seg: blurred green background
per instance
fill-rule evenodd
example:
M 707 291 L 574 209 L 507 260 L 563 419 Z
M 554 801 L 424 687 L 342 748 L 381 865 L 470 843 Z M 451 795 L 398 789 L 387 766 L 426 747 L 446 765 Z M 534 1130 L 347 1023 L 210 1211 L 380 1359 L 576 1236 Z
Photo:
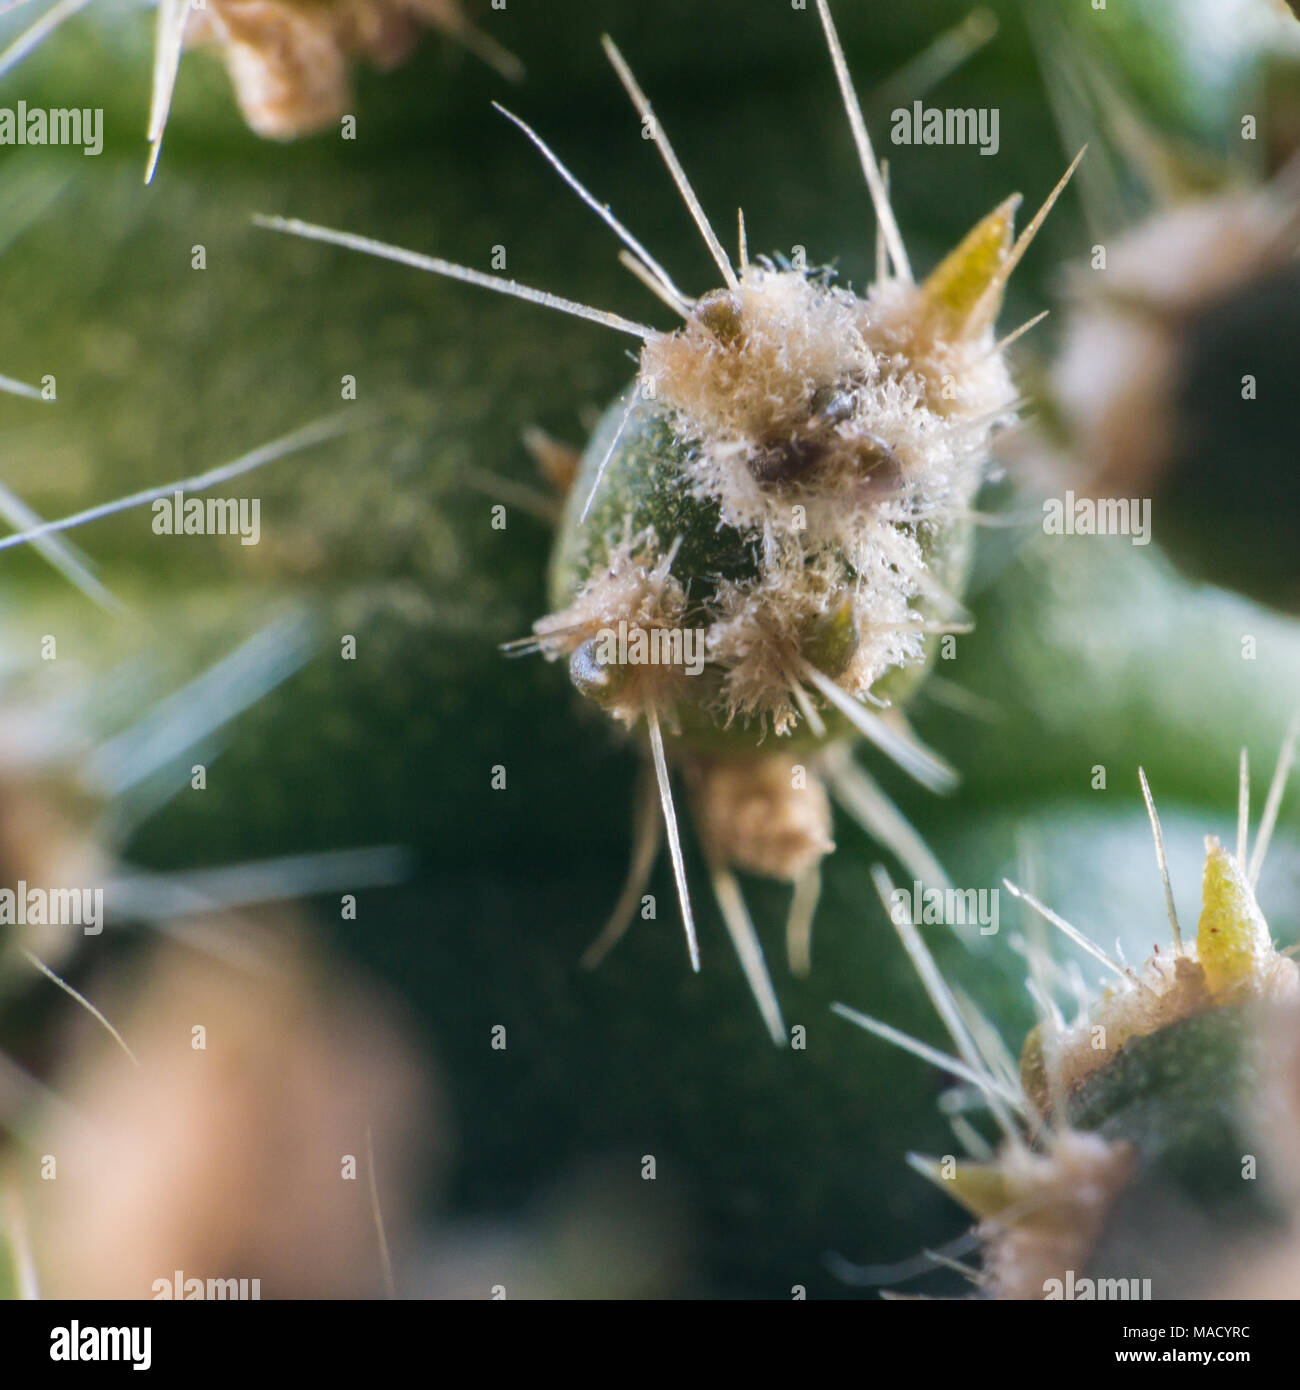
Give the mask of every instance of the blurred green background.
M 942 1046 L 945 1040 L 870 885 L 874 846 L 840 818 L 815 932 L 813 976 L 795 981 L 783 966 L 784 891 L 746 884 L 789 1023 L 807 1026 L 807 1051 L 773 1052 L 712 907 L 701 898 L 703 973 L 688 974 L 666 864 L 656 869 L 659 921 L 639 925 L 595 975 L 576 963 L 618 894 L 628 851 L 634 753 L 577 703 L 560 669 L 499 654 L 543 612 L 548 529 L 507 496 L 508 528 L 490 527 L 494 476 L 537 485 L 519 434 L 534 423 L 573 443 L 631 374 L 626 341 L 599 328 L 398 267 L 255 230 L 254 212 L 303 217 L 484 268 L 498 245 L 520 281 L 655 323 L 664 313 L 616 263 L 616 242 L 489 105 L 497 98 L 528 120 L 692 292 L 712 287 L 709 259 L 596 41 L 607 29 L 633 65 L 725 241 L 743 205 L 752 253 L 806 251 L 860 288 L 874 265 L 872 217 L 815 13 L 781 0 L 513 1 L 475 16 L 528 67 L 517 88 L 432 34 L 400 72 L 358 74 L 356 141 L 330 134 L 280 148 L 247 133 L 211 54 L 185 57 L 157 179 L 143 187 L 152 20 L 106 2 L 71 22 L 0 86 L 0 102 L 104 107 L 106 150 L 0 151 L 0 371 L 30 381 L 57 376 L 57 404 L 0 399 L 4 484 L 48 517 L 213 466 L 341 408 L 340 378 L 356 376 L 360 432 L 271 465 L 233 493 L 262 498 L 261 544 L 155 537 L 147 508 L 74 533 L 130 613 L 107 617 L 29 553 L 0 554 L 5 655 L 35 698 L 53 698 L 73 667 L 95 675 L 144 660 L 166 688 L 282 613 L 308 608 L 320 643 L 314 661 L 228 728 L 202 793 L 174 766 L 175 797 L 133 830 L 129 858 L 158 869 L 208 866 L 310 850 L 401 842 L 416 856 L 407 885 L 361 893 L 358 921 L 340 922 L 334 897 L 317 904 L 320 945 L 409 1007 L 442 1078 L 456 1134 L 449 1182 L 426 1201 L 444 1220 L 516 1222 L 594 1161 L 632 1173 L 653 1153 L 660 1178 L 636 1189 L 643 1219 L 683 1220 L 685 1256 L 656 1294 L 862 1296 L 827 1265 L 828 1251 L 871 1265 L 906 1260 L 961 1233 L 963 1217 L 903 1165 L 906 1150 L 955 1151 L 936 1104 L 941 1078 L 829 1013 L 837 998 Z M 1300 685 L 1300 638 L 1291 622 L 1176 576 L 1158 553 L 1117 538 L 1046 539 L 1028 525 L 984 532 L 974 605 L 978 625 L 917 707 L 918 730 L 962 770 L 961 791 L 940 801 L 867 758 L 961 885 L 991 887 L 1015 875 L 1106 944 L 1120 936 L 1131 959 L 1166 937 L 1162 899 L 1136 781 L 1142 762 L 1162 808 L 1184 917 L 1199 904 L 1200 836 L 1232 831 L 1239 744 L 1266 775 Z M 1058 129 L 1025 11 L 1000 2 L 995 39 L 924 98 L 932 105 L 998 107 L 1002 148 L 887 147 L 889 106 L 913 99 L 905 66 L 970 8 L 940 1 L 841 4 L 834 7 L 914 264 L 923 271 L 1008 192 L 1036 207 L 1075 151 Z M 1035 2 L 1040 41 L 1066 15 L 1156 129 L 1222 155 L 1256 73 L 1251 32 L 1211 5 L 1112 3 L 1106 11 Z M 932 940 L 946 970 L 988 1006 L 1014 1050 L 1033 1016 L 1010 939 L 1024 924 L 1006 895 L 997 936 Z M 1061 267 L 1093 245 L 1078 186 L 1065 195 L 1012 285 L 1005 329 L 1056 303 Z M 1290 805 L 1260 895 L 1282 942 L 1299 926 L 1300 804 Z M 1027 373 L 1053 350 L 1052 319 L 1015 351 Z M 40 634 L 59 634 L 57 671 L 36 660 Z M 20 1057 L 41 1053 L 10 1021 L 4 1041 Z M 339 660 L 341 635 L 357 636 L 357 660 Z M 506 1052 L 488 1047 L 496 1024 L 509 1030 Z

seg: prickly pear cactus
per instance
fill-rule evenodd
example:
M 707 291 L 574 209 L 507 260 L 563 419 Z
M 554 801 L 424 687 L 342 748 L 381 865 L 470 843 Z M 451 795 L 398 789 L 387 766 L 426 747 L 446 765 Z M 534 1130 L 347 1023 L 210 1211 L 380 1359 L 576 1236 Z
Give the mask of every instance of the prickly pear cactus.
M 1244 818 L 1236 854 L 1207 836 L 1200 913 L 1194 940 L 1184 940 L 1173 901 L 1160 823 L 1151 809 L 1173 938 L 1137 968 L 1127 967 L 1021 889 L 1007 885 L 1047 921 L 1106 965 L 1115 981 L 1065 1019 L 1049 992 L 1059 967 L 1041 948 L 1027 951 L 1033 986 L 1049 1012 L 1023 1044 L 1017 1073 L 1005 1068 L 992 1032 L 939 983 L 935 997 L 959 1051 L 1006 1133 L 996 1157 L 965 1161 L 913 1158 L 914 1165 L 976 1217 L 982 1262 L 974 1283 L 992 1297 L 1022 1299 L 1215 1296 L 1262 1252 L 1288 1251 L 1294 1189 L 1288 1150 L 1298 1118 L 1293 1059 L 1300 1022 L 1300 971 L 1276 947 L 1253 890 L 1273 828 L 1269 811 L 1252 858 L 1248 857 Z M 1294 746 L 1293 726 L 1273 790 L 1285 783 Z M 925 951 L 904 929 L 904 940 L 922 965 Z
M 0 886 L 106 884 L 103 934 L 0 923 L 1 1290 L 152 1297 L 157 1277 L 261 1274 L 265 1294 L 862 1296 L 902 1279 L 976 1220 L 980 1293 L 1044 1298 L 1086 1279 L 1150 1279 L 1154 1297 L 1285 1284 L 1295 1031 L 1288 1032 L 1296 799 L 1265 809 L 1267 859 L 1203 848 L 1207 831 L 1229 846 L 1239 742 L 1270 753 L 1300 688 L 1300 639 L 1288 618 L 1183 580 L 1164 557 L 1229 588 L 1292 607 L 1273 483 L 1202 506 L 1179 464 L 1284 457 L 1286 399 L 1265 367 L 1259 413 L 1234 404 L 1231 451 L 1194 430 L 1139 457 L 1161 467 L 1153 519 L 1154 540 L 1042 533 L 1036 504 L 1133 448 L 1124 363 L 1188 364 L 1151 418 L 1217 421 L 1214 341 L 1259 342 L 1261 315 L 1229 312 L 1270 259 L 1162 298 L 1149 270 L 1187 263 L 1177 208 L 1130 260 L 1117 241 L 1176 193 L 1288 217 L 1281 157 L 1253 168 L 1239 133 L 1259 47 L 1278 61 L 1282 41 L 1197 30 L 1156 0 L 1085 28 L 1074 7 L 848 6 L 797 6 L 388 4 L 373 0 L 211 0 L 204 15 L 95 1 L 30 46 L 24 6 L 3 15 L 0 106 L 103 108 L 103 151 L 0 147 L 1 373 L 35 392 L 0 397 L 4 455 Z M 900 950 L 876 861 L 917 896 L 1024 886 L 983 917 L 925 920 Z M 999 150 L 893 139 L 912 104 L 1001 113 Z M 177 494 L 260 505 L 257 541 L 155 528 Z M 1170 881 L 1192 940 L 1170 941 L 1132 768 L 1142 762 L 1159 792 Z M 1101 243 L 1114 253 L 1067 318 L 1012 341 Z M 404 248 L 407 269 L 269 235 L 266 223 L 366 250 Z M 935 1106 L 938 978 L 960 1083 Z M 111 1158 L 79 1138 L 60 1097 L 116 1122 Z M 1049 217 L 1015 217 L 1014 189 L 1042 204 L 1084 142 L 1090 149 Z M 1029 897 L 1090 934 L 1046 951 Z M 1169 186 L 1135 209 L 1129 184 L 1139 148 Z M 928 1049 L 911 1057 L 849 1028 L 831 1006 Z M 483 292 L 518 279 L 581 317 Z M 142 1142 L 155 1096 L 167 1096 L 165 1143 Z M 1267 338 L 1284 346 L 1290 300 L 1272 296 Z M 1143 295 L 1105 295 L 1129 265 Z M 946 1265 L 926 1288 L 969 1289 Z M 1284 145 L 1284 82 L 1268 149 Z

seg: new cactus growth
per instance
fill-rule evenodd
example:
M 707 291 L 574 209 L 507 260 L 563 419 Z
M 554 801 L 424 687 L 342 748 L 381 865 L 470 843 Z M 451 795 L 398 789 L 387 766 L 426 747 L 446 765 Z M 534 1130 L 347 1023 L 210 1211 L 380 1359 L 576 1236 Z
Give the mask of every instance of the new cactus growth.
M 1294 961 L 1277 950 L 1254 893 L 1294 753 L 1298 719 L 1284 745 L 1252 855 L 1248 843 L 1248 788 L 1243 754 L 1241 816 L 1235 853 L 1207 836 L 1200 915 L 1194 940 L 1184 940 L 1173 904 L 1159 819 L 1142 774 L 1173 938 L 1135 970 L 1114 958 L 1032 896 L 1008 882 L 1007 889 L 1102 964 L 1114 981 L 1067 1022 L 1051 997 L 1055 963 L 1031 950 L 1029 962 L 1043 1016 L 1024 1043 L 1017 1072 L 1012 1070 L 992 1028 L 948 989 L 914 926 L 899 924 L 900 933 L 957 1045 L 959 1057 L 940 1064 L 980 1092 L 1003 1130 L 1003 1143 L 994 1158 L 908 1160 L 976 1217 L 983 1267 L 971 1277 L 986 1296 L 1020 1299 L 1062 1298 L 1076 1280 L 1145 1280 L 1160 1285 L 1154 1296 L 1169 1297 L 1204 1290 L 1219 1264 L 1231 1260 L 1247 1240 L 1280 1240 L 1287 1231 L 1288 1157 L 1275 1152 L 1258 1176 L 1251 1152 L 1257 1145 L 1269 1071 L 1265 1043 L 1271 1031 L 1293 1033 L 1300 1019 L 1300 974 Z M 1190 1210 L 1221 1221 L 1213 1242 L 1202 1238 L 1199 1269 L 1179 1268 L 1179 1224 Z M 874 1021 L 837 1006 L 846 1017 L 924 1054 L 924 1050 Z
M 898 1286 L 925 1264 L 934 1284 L 999 1298 L 1300 1294 L 1300 1008 L 1287 897 L 1298 841 L 1279 816 L 1285 757 L 1254 838 L 1217 823 L 1236 746 L 1284 723 L 1300 673 L 1295 625 L 1240 595 L 1295 609 L 1288 377 L 1296 314 L 1294 188 L 1273 109 L 1233 84 L 1247 66 L 1226 33 L 1253 3 L 1001 7 L 1006 40 L 955 72 L 1000 23 L 980 9 L 928 47 L 931 7 L 842 9 L 844 43 L 874 69 L 860 108 L 827 6 L 604 2 L 645 84 L 605 45 L 633 111 L 582 46 L 586 8 L 441 0 L 38 0 L 0 6 L 1 137 L 23 127 L 17 104 L 102 114 L 103 145 L 2 151 L 6 359 L 0 390 L 58 405 L 2 398 L 5 617 L 0 656 L 0 1295 L 140 1296 L 261 1279 L 262 1295 L 826 1296 Z M 1150 506 L 1140 539 L 1042 527 L 1025 480 Z M 1195 198 L 1136 225 L 1134 150 L 1168 173 L 1183 116 L 1195 135 Z M 1089 258 L 1050 364 L 1019 360 L 1057 259 Z M 479 128 L 513 63 L 460 25 L 466 15 L 528 59 L 527 115 L 517 147 Z M 1106 774 L 1145 761 L 1161 792 L 1160 873 L 1189 897 L 1166 937 L 1135 788 Z M 278 244 L 247 225 L 259 207 L 461 248 L 479 270 L 302 222 L 259 219 L 327 246 Z M 1075 223 L 1026 219 L 1008 191 L 1046 189 L 1086 139 Z M 400 1086 L 407 1042 L 446 1075 L 448 1112 Z M 861 827 L 904 888 L 874 872 L 906 951 L 862 913 L 873 883 Z M 862 1010 L 839 1013 L 914 1054 L 863 1058 L 864 1039 L 824 1014 L 849 983 Z M 332 244 L 492 290 L 506 302 L 339 258 Z M 650 225 L 658 155 L 680 196 L 644 243 L 606 204 Z M 168 121 L 175 142 L 157 188 L 139 188 L 145 100 L 154 166 Z M 47 911 L 99 886 L 106 900 L 82 925 Z M 927 993 L 953 1038 L 949 1054 L 925 1033 Z M 621 891 L 624 783 L 633 786 L 631 854 Z M 1239 168 L 1208 197 L 1209 147 Z M 956 1082 L 936 1107 L 918 1056 Z M 550 492 L 522 478 L 521 431 Z M 660 118 L 672 107 L 692 128 L 674 148 Z M 268 894 L 298 907 L 233 921 Z M 433 1157 L 412 1136 L 430 1115 L 441 1134 Z M 819 24 L 849 120 L 837 121 Z M 328 460 L 288 455 L 346 433 Z M 1189 585 L 1164 556 L 1237 594 Z M 1034 412 L 1052 429 L 1045 448 L 1020 423 Z M 615 249 L 635 283 L 608 286 Z M 405 1044 L 377 1054 L 384 1019 Z
M 1077 158 L 1018 239 L 1013 234 L 1016 196 L 989 213 L 923 281 L 916 282 L 826 2 L 817 4 L 878 224 L 878 277 L 862 297 L 834 284 L 830 273 L 749 258 L 742 214 L 736 263 L 724 249 L 651 106 L 612 40 L 604 48 L 700 231 L 723 284 L 691 298 L 611 211 L 585 189 L 530 127 L 508 115 L 624 243 L 623 262 L 683 324 L 665 331 L 449 263 L 300 222 L 263 218 L 269 227 L 383 256 L 594 320 L 641 341 L 638 373 L 620 402 L 611 407 L 583 455 L 556 543 L 549 586 L 556 609 L 515 647 L 566 661 L 574 687 L 630 730 L 643 725 L 657 783 L 692 968 L 700 959 L 670 779 L 670 761 L 685 768 L 719 907 L 775 1043 L 785 1043 L 785 1026 L 733 871 L 736 867 L 795 884 L 790 956 L 805 964 L 818 861 L 832 848 L 825 785 L 917 874 L 941 878 L 943 873 L 884 795 L 838 749 L 848 738 L 866 739 L 932 788 L 951 786 L 954 773 L 910 734 L 902 709 L 932 653 L 931 635 L 965 629 L 964 588 L 975 499 L 996 433 L 1015 419 L 1016 394 L 995 324 L 1007 282 L 1078 162 Z M 624 904 L 634 902 L 650 856 L 637 854 Z M 601 932 L 601 954 L 630 920 L 625 910 Z
M 192 17 L 183 37 L 187 45 L 214 47 L 226 64 L 237 99 L 251 129 L 267 138 L 283 140 L 314 133 L 335 123 L 348 112 L 352 97 L 351 69 L 358 60 L 382 68 L 394 67 L 409 56 L 426 26 L 446 32 L 513 79 L 522 72 L 516 59 L 468 21 L 460 0 L 213 0 Z

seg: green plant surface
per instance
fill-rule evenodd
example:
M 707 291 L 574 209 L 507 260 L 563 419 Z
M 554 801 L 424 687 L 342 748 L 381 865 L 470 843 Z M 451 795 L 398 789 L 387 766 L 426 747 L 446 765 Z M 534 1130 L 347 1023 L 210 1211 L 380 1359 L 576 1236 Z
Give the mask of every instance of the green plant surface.
M 603 4 L 511 6 L 500 36 L 529 68 L 515 91 L 434 37 L 403 71 L 358 78 L 358 137 L 266 146 L 243 130 L 212 58 L 187 56 L 158 175 L 142 187 L 150 30 L 146 17 L 70 24 L 2 85 L 8 98 L 105 106 L 106 153 L 4 151 L 0 181 L 42 190 L 0 220 L 0 371 L 28 380 L 57 377 L 57 403 L 0 398 L 5 485 L 47 517 L 202 471 L 337 411 L 356 412 L 355 431 L 253 474 L 264 534 L 258 546 L 154 536 L 144 508 L 72 533 L 131 612 L 104 616 L 31 554 L 0 554 L 9 658 L 34 669 L 40 636 L 58 633 L 61 656 L 96 674 L 148 658 L 166 689 L 286 610 L 312 613 L 319 654 L 227 731 L 203 793 L 179 790 L 125 847 L 134 861 L 164 870 L 355 845 L 408 844 L 417 867 L 405 886 L 361 892 L 358 920 L 341 923 L 335 898 L 315 904 L 322 944 L 404 1000 L 443 1070 L 458 1137 L 449 1197 L 453 1216 L 508 1218 L 590 1155 L 657 1156 L 687 1203 L 690 1257 L 678 1294 L 858 1296 L 826 1266 L 827 1251 L 869 1263 L 904 1260 L 961 1229 L 943 1198 L 905 1170 L 902 1152 L 951 1148 L 932 1070 L 831 1016 L 838 999 L 938 1044 L 940 1033 L 871 885 L 876 849 L 844 819 L 827 863 L 810 980 L 792 979 L 779 959 L 786 890 L 745 883 L 789 1023 L 807 1027 L 807 1050 L 773 1054 L 718 920 L 702 909 L 703 973 L 686 972 L 666 862 L 652 881 L 660 910 L 590 976 L 577 963 L 617 896 L 627 856 L 635 751 L 578 702 L 558 666 L 500 655 L 544 611 L 551 531 L 492 480 L 541 488 L 519 437 L 530 424 L 578 444 L 630 375 L 623 342 L 597 328 L 395 266 L 276 237 L 251 225 L 254 212 L 301 217 L 480 266 L 503 245 L 510 276 L 639 319 L 657 309 L 616 263 L 613 240 L 488 104 L 495 97 L 518 109 L 693 291 L 712 287 L 708 259 L 595 41 L 605 27 L 618 38 L 720 226 L 743 205 L 754 251 L 806 250 L 860 287 L 875 261 L 870 210 L 814 14 L 782 4 Z M 1144 764 L 1184 856 L 1209 817 L 1232 824 L 1239 745 L 1268 767 L 1298 689 L 1300 636 L 1285 620 L 1176 576 L 1164 558 L 1118 539 L 1049 541 L 1031 526 L 982 536 L 973 606 L 977 629 L 935 673 L 992 708 L 990 717 L 944 703 L 942 686 L 917 702 L 917 731 L 961 768 L 959 792 L 938 800 L 871 763 L 960 884 L 996 887 L 1028 840 L 1065 916 L 1123 918 L 1140 939 L 1162 913 L 1135 777 Z M 999 103 L 1003 143 L 997 159 L 954 148 L 889 149 L 892 190 L 917 269 L 929 269 L 975 219 L 1017 189 L 1036 205 L 1066 164 L 1017 7 L 999 4 L 1000 38 L 941 88 L 945 105 Z M 856 7 L 837 5 L 857 83 L 868 93 L 964 11 L 950 4 Z M 977 994 L 1013 1044 L 1033 1020 L 1006 920 L 998 936 L 932 934 L 943 968 Z M 1050 303 L 1059 265 L 1090 247 L 1078 204 L 1067 194 L 1013 284 L 1006 329 Z M 1288 896 L 1300 810 L 1292 799 L 1262 893 L 1277 890 L 1279 939 L 1298 925 Z M 1096 872 L 1100 844 L 1145 896 L 1138 914 Z M 1188 102 L 1166 46 L 1138 75 Z M 503 495 L 509 525 L 493 531 L 489 508 Z M 496 1024 L 510 1031 L 505 1054 L 488 1047 Z M 357 660 L 339 658 L 345 634 L 357 636 Z

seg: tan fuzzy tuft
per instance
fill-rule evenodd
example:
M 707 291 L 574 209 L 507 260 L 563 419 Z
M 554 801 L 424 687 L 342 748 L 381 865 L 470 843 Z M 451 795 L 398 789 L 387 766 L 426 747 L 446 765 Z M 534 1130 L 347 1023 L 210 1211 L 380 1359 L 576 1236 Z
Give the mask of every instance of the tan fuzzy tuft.
M 246 121 L 256 133 L 270 139 L 289 140 L 321 130 L 344 116 L 351 103 L 351 65 L 358 59 L 384 69 L 404 62 L 418 41 L 421 28 L 431 26 L 459 35 L 467 30 L 458 0 L 209 0 L 206 9 L 194 12 L 186 33 L 188 42 L 219 46 Z
M 906 593 L 896 584 L 887 559 L 880 551 L 863 553 L 861 576 L 855 586 L 846 589 L 842 564 L 827 554 L 808 561 L 797 547 L 788 543 L 777 546 L 775 560 L 755 584 L 720 584 L 708 641 L 710 659 L 724 668 L 721 715 L 724 722 L 753 720 L 781 735 L 792 731 L 800 716 L 795 690 L 800 681 L 800 656 L 810 656 L 816 665 L 816 633 L 847 596 L 853 610 L 854 644 L 847 661 L 827 671 L 853 692 L 865 692 L 890 668 L 922 655 L 923 637 L 915 628 Z M 873 625 L 863 639 L 858 613 L 869 608 Z M 862 593 L 874 579 L 878 580 L 868 604 Z M 899 542 L 912 549 L 905 537 Z
M 970 336 L 943 337 L 927 287 L 895 282 L 873 288 L 865 300 L 800 271 L 750 264 L 734 288 L 703 296 L 682 330 L 650 339 L 643 350 L 639 380 L 641 393 L 671 410 L 678 436 L 694 443 L 686 482 L 696 495 L 717 505 L 724 522 L 757 539 L 764 562 L 756 580 L 720 585 L 709 633 L 709 658 L 725 671 L 720 722 L 742 719 L 788 734 L 801 717 L 791 686 L 801 658 L 812 659 L 805 642 L 820 617 L 847 592 L 859 641 L 853 660 L 830 673 L 851 696 L 864 696 L 886 671 L 924 656 L 923 618 L 915 600 L 946 601 L 927 564 L 931 536 L 969 510 L 995 430 L 1012 419 L 1013 387 L 987 326 Z
M 1130 1178 L 1133 1166 L 1132 1149 L 1125 1143 L 1110 1143 L 1097 1134 L 1066 1130 L 1052 1135 L 1045 1150 L 1036 1152 L 1019 1145 L 1005 1147 L 996 1162 L 1007 1204 L 996 1214 L 985 1217 L 979 1227 L 984 1246 L 984 1285 L 990 1296 L 1012 1300 L 1042 1300 L 1052 1279 L 1064 1281 L 1069 1270 L 1078 1274 L 1086 1268 L 1111 1205 Z
M 1091 1075 L 1112 1060 L 1129 1042 L 1216 1007 L 1248 1000 L 1280 1004 L 1300 1000 L 1300 971 L 1295 962 L 1275 951 L 1253 893 L 1236 861 L 1211 838 L 1207 843 L 1203 906 L 1197 943 L 1185 943 L 1181 953 L 1154 951 L 1129 983 L 1106 990 L 1090 1010 L 1069 1027 L 1051 1031 L 1043 1024 L 1031 1034 L 1022 1057 L 1022 1079 L 1026 1092 L 1045 1113 Z
M 760 758 L 722 759 L 693 759 L 690 766 L 697 823 L 701 828 L 711 859 L 763 876 L 794 882 L 832 851 L 830 803 L 821 781 L 811 773 L 800 775 L 792 758 L 777 755 Z
M 675 551 L 660 555 L 653 532 L 625 540 L 613 549 L 605 566 L 590 577 L 568 607 L 536 622 L 537 645 L 549 659 L 575 655 L 588 644 L 606 643 L 619 634 L 642 640 L 656 653 L 680 653 L 687 606 L 685 590 L 671 573 Z M 692 677 L 681 659 L 607 667 L 610 683 L 608 694 L 589 692 L 606 710 L 630 728 L 642 717 L 648 704 L 670 705 L 684 682 Z
M 746 267 L 736 290 L 705 295 L 683 330 L 651 339 L 643 349 L 640 377 L 643 393 L 675 411 L 682 435 L 703 444 L 693 480 L 699 493 L 717 501 L 728 524 L 834 548 L 855 545 L 864 522 L 888 502 L 905 503 L 891 512 L 901 522 L 959 497 L 963 507 L 970 498 L 995 425 L 1010 414 L 1014 390 L 988 335 L 952 343 L 934 336 L 923 289 L 896 283 L 874 289 L 865 301 L 797 271 Z

